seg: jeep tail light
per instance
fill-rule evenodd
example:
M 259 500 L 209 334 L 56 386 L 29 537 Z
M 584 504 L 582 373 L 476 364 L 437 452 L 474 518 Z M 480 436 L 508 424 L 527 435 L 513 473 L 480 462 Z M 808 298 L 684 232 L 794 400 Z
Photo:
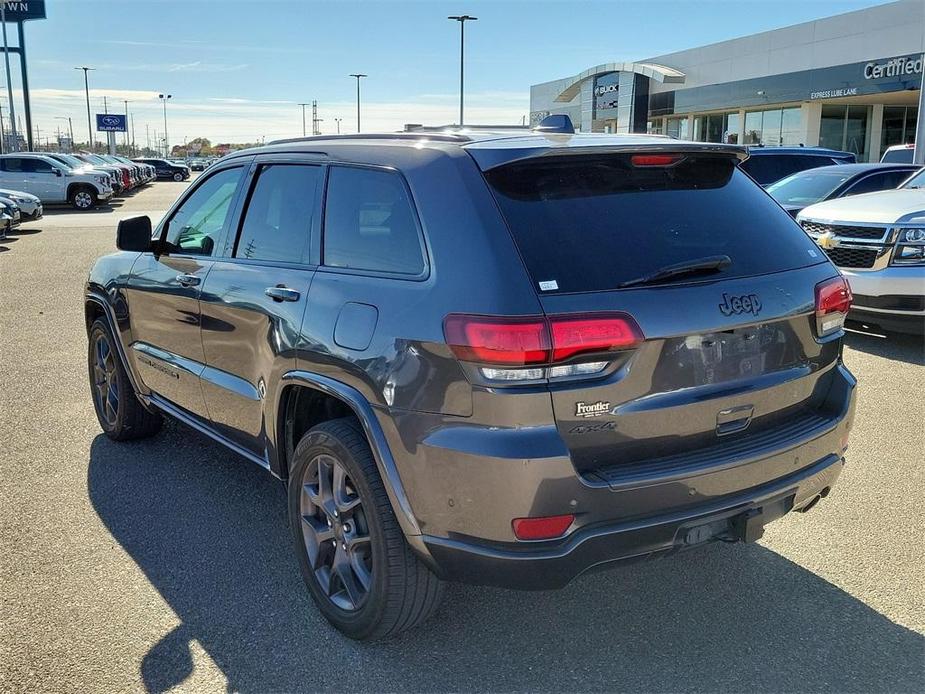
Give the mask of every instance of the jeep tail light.
M 577 317 L 551 317 L 550 322 L 553 349 L 552 362 L 560 362 L 584 353 L 596 353 L 617 351 L 636 347 L 642 340 L 642 334 L 633 318 L 625 314 L 610 314 L 612 315 Z
M 643 342 L 644 336 L 632 316 L 623 313 L 600 313 L 571 315 L 512 317 L 451 314 L 444 320 L 444 333 L 448 344 L 459 360 L 482 365 L 481 374 L 490 380 L 507 382 L 528 381 L 595 374 L 608 366 L 608 360 L 584 360 L 580 363 L 565 363 L 579 357 L 608 354 L 634 348 Z
M 471 316 L 453 314 L 446 317 L 444 324 L 445 337 L 459 360 L 488 364 L 519 366 L 544 363 L 548 361 L 550 347 L 547 325 L 544 317 L 527 317 L 521 318 L 505 317 Z
M 527 518 L 517 518 L 512 521 L 513 531 L 518 540 L 540 540 L 560 537 L 568 530 L 575 518 L 573 514 Z
M 852 295 L 847 281 L 842 275 L 817 284 L 815 288 L 815 309 L 817 332 L 820 337 L 834 333 L 842 329 L 852 302 Z

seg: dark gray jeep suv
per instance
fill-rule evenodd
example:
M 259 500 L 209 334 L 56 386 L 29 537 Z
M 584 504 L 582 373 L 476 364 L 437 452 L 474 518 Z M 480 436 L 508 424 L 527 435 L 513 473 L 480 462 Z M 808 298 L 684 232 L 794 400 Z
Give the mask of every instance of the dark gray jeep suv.
M 841 470 L 853 416 L 855 380 L 841 361 L 842 325 L 852 297 L 843 278 L 788 214 L 738 167 L 743 149 L 649 136 L 437 132 L 300 139 L 226 156 L 195 181 L 154 230 L 146 217 L 120 222 L 116 253 L 99 259 L 89 275 L 85 302 L 91 394 L 103 431 L 117 441 L 153 435 L 166 413 L 220 442 L 287 483 L 291 535 L 304 579 L 321 612 L 353 639 L 380 638 L 412 627 L 434 611 L 446 580 L 531 589 L 560 587 L 583 572 L 612 562 L 722 540 L 755 540 L 767 523 L 792 510 L 806 511 L 829 493 Z

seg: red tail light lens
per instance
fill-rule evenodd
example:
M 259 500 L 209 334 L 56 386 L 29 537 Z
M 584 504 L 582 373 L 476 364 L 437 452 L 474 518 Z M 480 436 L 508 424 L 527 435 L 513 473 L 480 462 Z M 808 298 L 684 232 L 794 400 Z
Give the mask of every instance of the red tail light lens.
M 817 331 L 820 337 L 827 335 L 842 329 L 853 299 L 847 280 L 840 276 L 815 285 L 815 300 Z
M 632 348 L 642 342 L 642 335 L 641 331 L 633 318 L 624 314 L 611 314 L 606 316 L 568 317 L 553 317 L 550 321 L 553 349 L 552 362 L 559 362 L 584 353 L 597 353 L 615 351 Z
M 565 361 L 579 355 L 612 352 L 636 347 L 644 340 L 643 335 L 632 316 L 619 313 L 542 317 L 503 317 L 451 314 L 444 320 L 444 331 L 447 342 L 458 358 L 463 361 L 510 366 L 540 365 Z
M 571 525 L 575 519 L 573 514 L 555 516 L 513 519 L 512 526 L 515 536 L 521 540 L 537 540 L 561 537 Z
M 471 316 L 452 314 L 444 320 L 444 331 L 447 341 L 459 359 L 479 363 L 518 366 L 547 362 L 550 347 L 547 325 L 544 317 L 527 317 L 523 318 L 503 317 Z
M 631 156 L 631 164 L 636 167 L 664 167 L 671 166 L 681 161 L 682 156 L 675 154 L 647 154 L 643 155 L 635 155 Z

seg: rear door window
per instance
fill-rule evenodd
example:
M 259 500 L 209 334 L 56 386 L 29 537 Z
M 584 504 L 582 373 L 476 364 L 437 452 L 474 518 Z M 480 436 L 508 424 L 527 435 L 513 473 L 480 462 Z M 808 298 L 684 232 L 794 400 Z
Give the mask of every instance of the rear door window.
M 323 263 L 329 267 L 407 275 L 420 275 L 425 269 L 424 256 L 414 210 L 402 178 L 395 172 L 362 168 L 335 166 L 330 169 L 327 192 L 323 238 Z
M 611 155 L 596 157 L 566 157 L 517 163 L 486 172 L 486 177 L 495 194 L 526 265 L 538 287 L 561 292 L 581 292 L 614 289 L 623 283 L 670 265 L 718 255 L 728 255 L 732 263 L 708 279 L 766 274 L 824 262 L 822 253 L 783 210 L 726 157 L 689 156 L 673 167 L 633 167 L 629 156 Z
M 276 164 L 262 166 L 257 173 L 256 182 L 247 207 L 234 257 L 269 261 L 304 262 L 308 252 L 308 244 L 316 207 L 318 187 L 322 177 L 322 167 L 309 165 Z
M 849 188 L 845 195 L 854 195 L 871 192 L 876 192 L 896 188 L 909 176 L 909 171 L 888 171 L 867 175 Z

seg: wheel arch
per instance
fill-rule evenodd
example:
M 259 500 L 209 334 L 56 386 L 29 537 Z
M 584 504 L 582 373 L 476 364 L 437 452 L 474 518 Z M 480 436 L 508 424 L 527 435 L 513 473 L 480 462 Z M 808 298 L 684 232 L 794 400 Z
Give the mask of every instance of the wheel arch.
M 106 323 L 115 344 L 117 353 L 136 395 L 146 407 L 150 407 L 146 395 L 148 391 L 141 385 L 132 368 L 119 330 L 114 309 L 106 298 L 89 290 L 85 297 L 85 323 L 88 336 L 93 323 L 98 319 L 102 318 Z
M 301 370 L 294 370 L 285 374 L 281 380 L 276 408 L 275 437 L 275 446 L 280 476 L 287 477 L 286 442 L 287 410 L 293 393 L 301 388 L 306 388 L 320 393 L 337 401 L 359 421 L 370 447 L 379 473 L 388 495 L 394 514 L 413 549 L 428 560 L 429 554 L 421 541 L 415 541 L 422 533 L 406 493 L 388 443 L 370 404 L 360 392 L 348 385 L 323 375 Z
M 79 190 L 86 189 L 92 191 L 95 197 L 98 197 L 99 191 L 93 184 L 83 181 L 76 182 L 69 183 L 66 191 L 66 198 L 69 202 L 73 197 Z

